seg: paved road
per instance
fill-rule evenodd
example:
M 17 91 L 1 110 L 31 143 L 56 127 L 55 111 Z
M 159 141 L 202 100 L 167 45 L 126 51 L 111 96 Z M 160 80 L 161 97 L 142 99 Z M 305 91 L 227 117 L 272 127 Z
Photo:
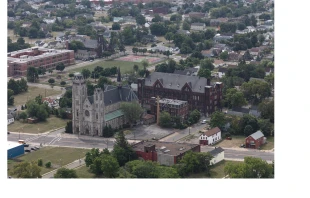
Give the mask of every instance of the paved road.
M 224 158 L 228 160 L 243 161 L 244 157 L 248 157 L 249 156 L 263 159 L 270 163 L 274 160 L 274 152 L 268 151 L 258 150 L 242 148 L 223 148 L 224 150 Z M 201 146 L 201 152 L 207 152 L 212 150 L 216 147 L 206 146 Z

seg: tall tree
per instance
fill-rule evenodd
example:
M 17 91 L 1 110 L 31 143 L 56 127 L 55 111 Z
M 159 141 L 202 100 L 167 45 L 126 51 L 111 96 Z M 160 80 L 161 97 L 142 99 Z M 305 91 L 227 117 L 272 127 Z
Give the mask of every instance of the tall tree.
M 127 141 L 123 132 L 124 131 L 119 131 L 116 137 L 116 141 L 113 148 L 112 155 L 113 156 L 116 158 L 120 166 L 126 165 L 125 164 L 125 163 L 136 158 L 136 154 L 133 150 L 132 147 Z
M 7 104 L 9 105 L 13 105 L 14 103 L 14 98 L 13 94 L 14 96 L 14 91 L 10 89 L 7 90 L 7 95 L 8 99 L 6 100 L 8 100 Z
M 28 162 L 24 161 L 19 163 L 15 165 L 14 165 L 13 169 L 10 173 L 10 174 L 15 176 L 18 178 L 40 178 L 42 177 L 40 173 L 41 172 L 41 168 L 39 167 L 35 161 L 32 162 Z
M 198 76 L 201 77 L 207 78 L 207 79 L 211 77 L 211 73 L 209 69 L 200 68 L 198 72 Z
M 249 101 L 251 101 L 256 104 L 260 102 L 271 95 L 271 89 L 268 83 L 263 81 L 255 80 L 251 80 L 253 81 L 246 82 L 242 84 L 241 89 L 243 91 L 245 98 Z
M 114 178 L 118 176 L 119 165 L 117 160 L 112 156 L 110 155 L 106 155 L 106 153 L 103 157 L 101 164 L 101 169 L 104 175 L 109 178 Z
M 259 104 L 258 109 L 261 113 L 261 117 L 265 119 L 267 119 L 271 122 L 274 123 L 274 100 L 270 101 L 263 101 L 263 102 Z
M 27 72 L 27 81 L 32 82 L 36 82 L 38 79 L 38 70 L 34 67 L 28 67 Z
M 63 167 L 64 168 L 59 168 L 54 176 L 54 178 L 78 178 L 76 171 L 77 170 L 65 168 Z
M 140 119 L 140 117 L 143 112 L 143 110 L 141 106 L 137 103 L 123 102 L 122 104 L 121 102 L 120 108 L 124 114 L 124 115 L 129 122 L 132 127 L 132 125 L 133 123 Z
M 226 123 L 225 115 L 224 113 L 219 111 L 214 111 L 216 112 L 212 113 L 210 123 L 210 125 L 213 129 L 214 127 L 218 127 L 222 130 L 224 127 Z
M 165 34 L 165 39 L 169 41 L 169 44 L 172 39 L 173 41 L 174 34 L 171 32 L 169 32 Z
M 172 123 L 171 122 L 172 120 L 170 114 L 167 112 L 164 111 L 160 113 L 159 118 L 159 125 L 162 127 L 171 127 Z
M 234 88 L 229 88 L 231 89 L 227 89 L 225 94 L 224 101 L 226 106 L 230 108 L 236 107 L 240 107 L 247 104 L 247 103 L 244 96 L 242 92 Z

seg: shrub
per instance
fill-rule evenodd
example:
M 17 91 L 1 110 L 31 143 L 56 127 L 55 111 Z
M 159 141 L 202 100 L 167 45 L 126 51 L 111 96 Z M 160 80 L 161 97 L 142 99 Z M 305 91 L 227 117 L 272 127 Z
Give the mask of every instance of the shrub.
M 65 81 L 61 81 L 60 84 L 61 85 L 63 86 L 67 84 L 66 83 Z
M 42 159 L 38 159 L 38 166 L 43 166 L 43 160 Z
M 47 162 L 45 165 L 46 168 L 51 168 L 51 162 Z

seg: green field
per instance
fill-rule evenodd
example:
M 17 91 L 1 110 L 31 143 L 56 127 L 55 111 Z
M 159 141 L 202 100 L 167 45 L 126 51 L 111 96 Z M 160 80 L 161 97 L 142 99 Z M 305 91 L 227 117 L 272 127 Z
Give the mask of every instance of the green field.
M 100 66 L 104 68 L 108 68 L 116 66 L 116 67 L 120 67 L 122 73 L 126 73 L 132 71 L 133 71 L 133 67 L 135 64 L 139 66 L 139 69 L 141 69 L 143 68 L 141 63 L 129 62 L 122 61 L 110 60 L 107 60 L 103 61 L 99 61 L 101 62 L 91 64 L 84 67 L 82 67 L 75 69 L 70 70 L 70 73 L 79 72 L 80 72 L 84 69 L 88 69 L 91 71 L 93 71 L 96 66 Z
M 19 93 L 21 94 L 14 95 L 14 105 L 24 105 L 27 101 L 28 100 L 34 99 L 36 96 L 41 95 L 44 97 L 46 96 L 46 97 L 50 96 L 57 95 L 61 94 L 61 91 L 58 91 L 53 89 L 49 89 L 34 87 L 30 87 L 29 85 L 27 92 Z
M 270 150 L 274 148 L 274 137 L 267 137 L 267 143 L 262 146 L 261 145 L 261 150 Z
M 33 151 L 15 159 L 16 160 L 8 160 L 8 174 L 15 164 L 20 163 L 17 161 L 29 161 L 27 162 L 36 161 L 41 158 L 43 160 L 43 164 L 47 163 L 49 160 L 52 164 L 52 167 L 48 169 L 49 168 L 42 167 L 41 174 L 43 174 L 68 164 L 76 160 L 85 156 L 86 152 L 89 150 L 85 149 L 72 148 L 62 147 L 44 147 L 39 150 L 35 151 Z
M 39 133 L 43 133 L 49 131 L 53 129 L 62 128 L 60 127 L 65 127 L 66 123 L 70 120 L 66 119 L 62 119 L 54 116 L 50 116 L 45 122 L 40 122 L 33 124 L 24 123 L 20 121 L 16 121 L 8 126 L 8 131 L 12 132 L 31 133 L 35 134 Z

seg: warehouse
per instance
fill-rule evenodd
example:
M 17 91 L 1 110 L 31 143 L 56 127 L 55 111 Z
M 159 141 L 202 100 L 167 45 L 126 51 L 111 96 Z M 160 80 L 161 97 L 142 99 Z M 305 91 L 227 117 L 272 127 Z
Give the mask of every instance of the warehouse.
M 8 159 L 16 157 L 24 154 L 24 145 L 16 142 L 12 142 L 8 141 L 8 151 L 7 149 L 8 155 Z

